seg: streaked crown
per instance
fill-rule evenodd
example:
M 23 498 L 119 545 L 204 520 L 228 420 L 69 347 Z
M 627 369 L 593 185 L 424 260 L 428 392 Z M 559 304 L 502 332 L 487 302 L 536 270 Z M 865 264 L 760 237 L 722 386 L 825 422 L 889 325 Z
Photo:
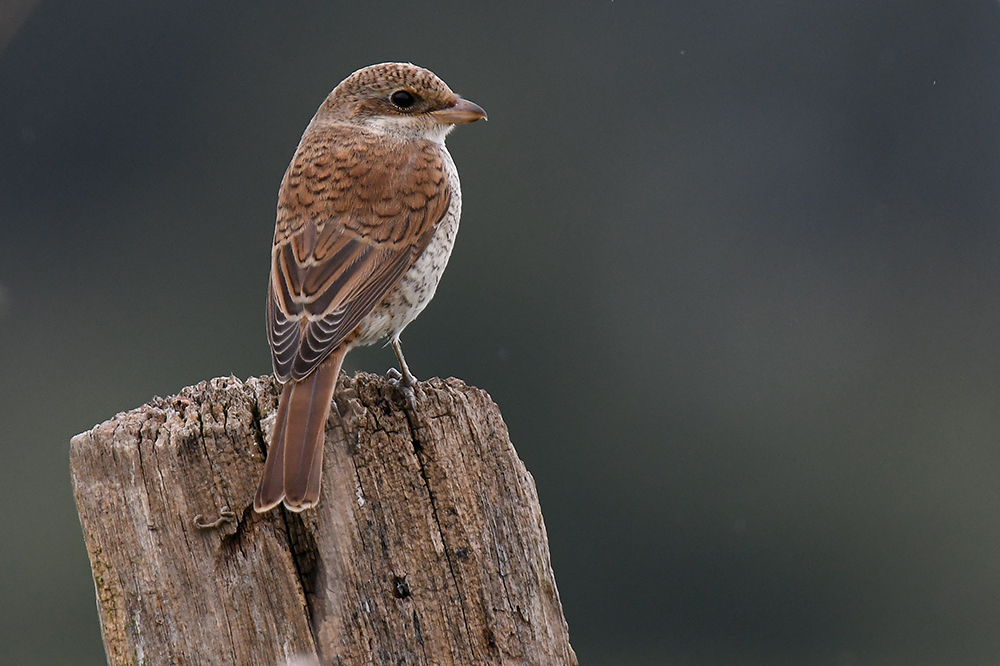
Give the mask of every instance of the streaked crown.
M 347 124 L 402 140 L 424 139 L 442 143 L 446 134 L 457 124 L 469 123 L 486 117 L 485 111 L 477 105 L 459 97 L 438 77 L 428 70 L 408 63 L 383 63 L 358 70 L 338 85 L 329 95 L 319 109 L 306 132 L 316 131 L 325 126 Z
M 407 63 L 384 63 L 366 67 L 355 72 L 338 85 L 327 99 L 324 106 L 341 120 L 345 112 L 351 117 L 371 115 L 394 116 L 409 116 L 447 108 L 455 104 L 458 97 L 447 84 L 429 70 Z

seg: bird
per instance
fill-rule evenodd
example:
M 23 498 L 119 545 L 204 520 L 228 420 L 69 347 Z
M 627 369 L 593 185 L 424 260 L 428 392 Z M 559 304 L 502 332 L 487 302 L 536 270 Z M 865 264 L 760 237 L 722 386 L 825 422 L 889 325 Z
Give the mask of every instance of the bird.
M 281 504 L 295 513 L 313 506 L 319 501 L 326 422 L 344 357 L 353 347 L 389 339 L 401 369 L 393 376 L 402 389 L 411 391 L 416 382 L 403 357 L 399 334 L 431 301 L 452 252 L 461 214 L 461 189 L 457 170 L 444 139 L 455 126 L 486 119 L 484 108 L 455 94 L 443 80 L 428 70 L 409 63 L 388 62 L 365 67 L 348 76 L 326 97 L 304 132 L 280 185 L 266 308 L 267 330 L 274 374 L 281 387 L 274 428 L 254 502 L 255 512 L 263 513 Z

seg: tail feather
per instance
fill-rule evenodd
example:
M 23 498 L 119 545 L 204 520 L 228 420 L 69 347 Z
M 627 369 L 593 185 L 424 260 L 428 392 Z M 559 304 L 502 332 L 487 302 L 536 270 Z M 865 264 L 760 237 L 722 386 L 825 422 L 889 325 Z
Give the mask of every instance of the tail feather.
M 291 380 L 283 386 L 278 405 L 271 442 L 267 452 L 264 469 L 255 495 L 254 504 L 255 511 L 260 512 L 268 511 L 280 503 L 284 497 L 284 437 L 289 401 L 294 384 Z
M 277 413 L 274 432 L 260 483 L 255 498 L 254 507 L 257 512 L 267 511 L 283 501 L 286 507 L 293 511 L 301 511 L 317 504 L 320 493 L 325 426 L 330 409 L 334 390 L 346 349 L 338 348 L 311 373 L 300 381 L 290 381 L 283 386 Z

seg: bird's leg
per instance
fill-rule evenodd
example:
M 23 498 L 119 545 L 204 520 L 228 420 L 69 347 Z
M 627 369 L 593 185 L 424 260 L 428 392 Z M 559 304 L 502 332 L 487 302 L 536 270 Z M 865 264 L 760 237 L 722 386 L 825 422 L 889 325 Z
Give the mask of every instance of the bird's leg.
M 405 361 L 402 351 L 400 342 L 398 338 L 392 338 L 390 343 L 400 365 L 401 375 L 396 379 L 401 381 L 399 382 L 407 387 L 412 387 L 416 385 L 417 379 L 411 373 Z
M 401 372 L 397 371 L 393 368 L 387 374 L 390 380 L 404 395 L 411 408 L 416 409 L 416 400 L 413 388 L 416 384 L 417 380 L 410 371 L 406 363 L 402 352 L 401 345 L 397 337 L 390 338 L 390 343 L 399 363 Z

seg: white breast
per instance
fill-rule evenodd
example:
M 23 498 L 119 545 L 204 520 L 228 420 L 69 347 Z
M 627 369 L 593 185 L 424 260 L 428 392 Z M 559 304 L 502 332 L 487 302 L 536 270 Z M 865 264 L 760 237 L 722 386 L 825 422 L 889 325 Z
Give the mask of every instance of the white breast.
M 359 337 L 355 344 L 368 345 L 387 337 L 397 338 L 406 326 L 417 317 L 433 297 L 450 257 L 458 230 L 461 212 L 461 192 L 458 172 L 450 155 L 442 142 L 440 147 L 450 187 L 450 204 L 434 235 L 425 250 L 397 284 L 359 325 Z

